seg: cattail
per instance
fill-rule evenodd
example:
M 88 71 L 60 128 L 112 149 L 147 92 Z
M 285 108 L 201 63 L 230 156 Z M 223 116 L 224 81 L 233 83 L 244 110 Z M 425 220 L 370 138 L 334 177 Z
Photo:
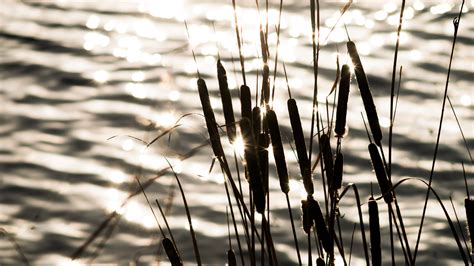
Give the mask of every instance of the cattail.
M 368 146 L 369 151 L 372 163 L 380 189 L 386 203 L 391 203 L 393 200 L 393 195 L 391 191 L 390 190 L 392 186 L 391 185 L 390 181 L 388 180 L 386 172 L 381 158 L 376 145 L 372 143 L 371 142 Z
M 381 252 L 381 239 L 380 232 L 379 215 L 377 202 L 375 201 L 373 197 L 370 197 L 368 203 L 369 216 L 370 236 L 371 247 L 372 261 L 372 266 L 377 266 L 381 265 L 382 261 Z
M 175 266 L 176 265 L 183 265 L 183 264 L 180 257 L 179 256 L 175 247 L 170 239 L 165 237 L 162 241 L 162 244 L 167 255 L 169 260 L 170 260 L 171 265 Z
M 224 156 L 224 154 L 217 126 L 216 121 L 212 107 L 210 101 L 208 90 L 205 82 L 203 79 L 199 78 L 197 82 L 200 99 L 208 131 L 210 138 L 212 148 L 215 156 L 218 157 Z
M 250 121 L 247 119 L 241 119 L 240 126 L 245 145 L 244 156 L 246 163 L 249 178 L 250 186 L 252 190 L 253 197 L 256 207 L 258 213 L 263 213 L 265 208 L 265 193 L 263 185 L 257 152 L 256 147 L 255 140 L 253 136 L 252 129 L 250 125 Z
M 311 233 L 311 229 L 313 225 L 313 219 L 311 219 L 310 211 L 309 207 L 308 200 L 303 200 L 301 201 L 302 207 L 301 205 L 302 213 L 302 221 L 303 229 L 306 234 L 310 234 Z
M 217 62 L 217 69 L 219 88 L 222 102 L 223 110 L 226 126 L 228 136 L 231 143 L 234 141 L 236 134 L 235 120 L 234 115 L 232 102 L 231 95 L 229 89 L 227 80 L 226 71 L 219 59 Z
M 343 168 L 343 164 L 344 158 L 342 152 L 339 151 L 336 156 L 335 162 L 334 165 L 334 172 L 333 185 L 333 189 L 336 190 L 340 189 L 342 185 Z
M 229 249 L 227 252 L 228 264 L 230 266 L 235 266 L 237 265 L 235 253 L 233 249 Z
M 259 143 L 258 142 L 257 138 L 260 136 L 261 128 L 261 111 L 260 107 L 257 106 L 252 109 L 252 122 L 253 134 L 255 138 L 255 143 Z
M 250 121 L 252 120 L 252 116 L 251 97 L 250 88 L 246 85 L 242 85 L 240 88 L 241 111 L 241 114 L 242 118 L 246 118 Z
M 322 212 L 319 203 L 311 196 L 307 197 L 309 208 L 311 220 L 312 218 L 314 221 L 316 231 L 319 241 L 321 241 L 322 245 L 326 252 L 330 253 L 332 249 L 331 248 L 331 243 L 332 243 Z
M 343 137 L 345 133 L 346 129 L 345 128 L 346 122 L 347 106 L 350 88 L 350 82 L 351 76 L 350 69 L 348 65 L 344 64 L 342 67 L 341 76 L 341 80 L 339 86 L 338 100 L 336 118 L 335 132 L 337 137 Z
M 469 198 L 465 198 L 465 206 L 467 221 L 470 239 L 471 241 L 471 254 L 474 254 L 474 199 Z
M 266 64 L 264 64 L 262 76 L 262 100 L 264 101 L 265 105 L 268 105 L 270 97 L 270 90 L 269 71 L 269 66 Z
M 320 146 L 322 153 L 324 162 L 324 166 L 328 183 L 329 189 L 330 191 L 334 191 L 334 171 L 333 173 L 334 167 L 332 151 L 330 145 L 330 140 L 327 134 L 323 134 L 320 138 Z
M 287 101 L 287 103 L 290 120 L 291 125 L 295 142 L 300 170 L 302 176 L 305 189 L 308 195 L 313 195 L 314 191 L 313 183 L 311 179 L 311 173 L 310 164 L 307 153 L 301 122 L 296 102 L 293 98 L 292 98 Z
M 359 90 L 361 95 L 368 120 L 369 124 L 375 143 L 379 146 L 381 146 L 382 133 L 380 127 L 375 105 L 373 99 L 369 86 L 367 78 L 362 65 L 354 42 L 350 41 L 347 44 L 348 51 L 353 63 L 354 67 L 354 71 L 358 82 Z
M 288 173 L 285 156 L 282 143 L 277 117 L 273 110 L 269 110 L 267 113 L 267 116 L 270 134 L 274 157 L 280 184 L 281 191 L 286 194 L 290 191 L 289 185 L 289 178 Z
M 316 262 L 316 266 L 325 266 L 325 263 L 323 259 L 321 258 L 317 258 Z
M 258 149 L 258 155 L 261 174 L 264 186 L 265 192 L 268 193 L 269 189 L 269 174 L 268 167 L 269 163 L 268 152 L 268 148 L 270 140 L 268 135 L 263 133 L 260 133 L 260 135 L 258 139 L 259 140 Z

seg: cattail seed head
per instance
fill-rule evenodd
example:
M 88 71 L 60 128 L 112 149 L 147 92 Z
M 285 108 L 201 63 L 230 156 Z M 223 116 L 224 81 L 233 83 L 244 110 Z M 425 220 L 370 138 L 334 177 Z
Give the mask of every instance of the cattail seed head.
M 336 156 L 335 162 L 334 165 L 334 174 L 333 185 L 333 189 L 336 190 L 340 189 L 342 185 L 343 169 L 343 164 L 344 158 L 342 152 L 339 151 Z
M 308 196 L 307 200 L 309 206 L 310 216 L 314 221 L 316 231 L 319 241 L 321 241 L 322 245 L 326 252 L 330 253 L 332 249 L 331 250 L 332 243 L 322 212 L 319 203 L 315 200 L 314 200 L 312 196 Z
M 275 162 L 280 183 L 280 187 L 282 192 L 286 194 L 290 191 L 289 182 L 289 178 L 288 173 L 285 156 L 282 143 L 277 116 L 273 110 L 269 110 L 267 113 L 267 116 L 270 134 L 273 151 Z
M 240 126 L 245 146 L 244 151 L 244 156 L 246 163 L 248 175 L 254 201 L 256 206 L 257 212 L 263 213 L 265 209 L 265 194 L 261 172 L 259 164 L 258 154 L 256 148 L 255 138 L 253 136 L 253 131 L 250 125 L 250 121 L 247 119 L 242 119 L 240 122 Z
M 326 173 L 326 177 L 328 181 L 328 185 L 331 192 L 334 191 L 334 167 L 332 151 L 330 145 L 330 140 L 327 134 L 323 134 L 320 138 L 320 147 L 322 152 L 324 164 L 324 168 Z
M 340 84 L 339 85 L 338 102 L 337 106 L 336 119 L 335 132 L 337 137 L 343 137 L 346 131 L 345 127 L 346 123 L 347 107 L 348 100 L 350 88 L 351 75 L 349 66 L 345 64 L 342 67 Z
M 221 96 L 222 103 L 227 132 L 230 141 L 232 144 L 235 138 L 236 132 L 235 121 L 232 102 L 230 91 L 228 85 L 226 71 L 220 60 L 217 60 L 217 69 L 219 88 Z
M 325 263 L 323 259 L 321 258 L 317 258 L 316 263 L 317 266 L 325 266 Z
M 229 249 L 227 252 L 228 264 L 230 266 L 235 266 L 237 265 L 235 253 L 233 249 Z
M 386 172 L 381 158 L 376 145 L 372 143 L 370 143 L 368 147 L 373 167 L 373 168 L 375 172 L 382 195 L 384 195 L 384 201 L 387 203 L 391 203 L 393 200 L 393 195 L 391 191 L 390 190 L 392 186 L 389 180 L 388 180 Z
M 302 176 L 305 189 L 308 195 L 313 195 L 314 191 L 313 183 L 311 177 L 311 170 L 307 152 L 300 117 L 296 102 L 293 98 L 287 101 L 288 110 L 296 148 L 300 170 Z
M 368 203 L 369 216 L 370 236 L 371 249 L 372 259 L 372 265 L 377 266 L 381 265 L 382 261 L 381 252 L 381 239 L 380 232 L 379 215 L 377 202 L 370 196 Z
M 203 79 L 199 78 L 197 82 L 200 99 L 204 115 L 206 122 L 206 124 L 210 138 L 212 148 L 215 156 L 218 157 L 224 156 L 224 154 L 218 130 L 216 121 L 212 107 L 210 101 L 208 90 L 205 82 Z
M 269 173 L 268 169 L 269 165 L 268 150 L 269 142 L 269 138 L 268 134 L 260 133 L 258 146 L 258 155 L 261 174 L 264 186 L 265 193 L 268 193 L 269 189 Z
M 260 107 L 257 106 L 252 109 L 252 123 L 253 133 L 255 138 L 255 142 L 258 143 L 258 137 L 260 136 L 261 128 L 261 111 Z
M 175 266 L 178 265 L 183 265 L 183 264 L 180 257 L 179 256 L 175 247 L 170 239 L 165 237 L 162 241 L 162 244 L 167 255 L 169 260 L 170 260 L 171 265 Z
M 378 146 L 381 146 L 382 134 L 375 105 L 373 99 L 369 86 L 366 74 L 361 63 L 360 58 L 355 45 L 354 42 L 350 41 L 347 44 L 348 51 L 351 58 L 354 66 L 354 70 L 362 99 L 368 120 L 372 135 L 373 135 L 374 141 Z
M 269 102 L 270 98 L 270 87 L 269 72 L 269 68 L 268 64 L 264 64 L 263 68 L 262 79 L 263 77 L 262 84 L 262 100 L 264 100 L 265 106 L 267 106 Z
M 310 211 L 308 202 L 307 200 L 303 200 L 301 201 L 302 207 L 301 205 L 302 213 L 302 221 L 303 229 L 306 234 L 310 234 L 311 233 L 311 229 L 313 225 L 313 219 L 311 219 Z
M 242 118 L 246 118 L 250 121 L 252 120 L 252 116 L 251 97 L 250 88 L 246 85 L 242 85 L 240 88 L 240 92 L 241 110 L 241 114 Z

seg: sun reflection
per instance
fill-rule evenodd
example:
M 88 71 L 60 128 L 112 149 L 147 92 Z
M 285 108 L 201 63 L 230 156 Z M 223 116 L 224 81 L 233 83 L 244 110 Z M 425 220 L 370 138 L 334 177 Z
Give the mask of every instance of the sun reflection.
M 237 154 L 238 155 L 242 157 L 244 156 L 245 144 L 245 143 L 241 135 L 240 130 L 239 128 L 238 131 L 237 136 L 234 141 L 233 146 Z
M 468 107 L 471 106 L 472 102 L 471 96 L 467 95 L 462 95 L 460 98 L 460 103 L 464 106 Z
M 413 8 L 418 11 L 423 10 L 425 6 L 423 2 L 419 0 L 416 0 L 413 4 Z
M 121 171 L 114 171 L 108 174 L 108 176 L 109 180 L 114 183 L 119 184 L 123 183 L 124 182 L 128 179 L 128 176 L 124 173 Z
M 169 100 L 175 102 L 179 100 L 181 96 L 181 95 L 180 91 L 174 90 L 169 93 L 168 98 Z
M 386 117 L 381 116 L 379 122 L 381 127 L 385 128 L 389 128 L 390 126 L 390 119 Z
M 130 139 L 126 139 L 122 144 L 122 146 L 121 146 L 124 151 L 129 151 L 134 150 L 132 149 L 136 146 L 135 145 L 134 141 Z
M 90 29 L 97 29 L 100 23 L 100 18 L 96 15 L 90 15 L 86 23 L 86 27 Z
M 106 83 L 109 79 L 109 73 L 107 71 L 103 70 L 98 70 L 100 71 L 96 71 L 93 75 L 93 79 L 97 82 L 100 83 Z
M 134 97 L 139 99 L 143 99 L 147 98 L 148 94 L 148 92 L 145 87 L 141 84 L 137 83 L 127 83 L 125 86 L 125 91 L 127 91 L 129 93 Z
M 172 112 L 164 111 L 166 112 L 162 112 L 156 115 L 154 119 L 155 123 L 158 127 L 170 128 L 171 127 L 175 124 L 177 119 L 174 113 Z
M 145 75 L 143 71 L 137 71 L 132 74 L 131 79 L 135 82 L 140 82 L 144 81 L 145 77 Z

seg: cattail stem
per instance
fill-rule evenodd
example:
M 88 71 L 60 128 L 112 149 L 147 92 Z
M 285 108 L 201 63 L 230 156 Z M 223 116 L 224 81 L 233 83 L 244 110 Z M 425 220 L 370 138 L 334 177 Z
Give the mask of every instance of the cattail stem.
M 444 114 L 446 102 L 448 91 L 451 68 L 454 52 L 454 50 L 457 38 L 459 25 L 461 19 L 462 13 L 463 8 L 465 1 L 463 0 L 457 17 L 453 20 L 454 32 L 449 62 L 447 76 L 445 86 L 440 118 L 435 148 L 433 155 L 433 159 L 429 178 L 428 187 L 431 188 L 438 150 L 441 133 L 442 126 L 444 118 Z M 426 210 L 430 194 L 430 189 L 428 189 L 425 198 L 421 220 L 416 243 L 413 256 L 413 264 L 415 264 L 419 244 L 423 227 Z
M 285 193 L 286 200 L 291 223 L 293 236 L 296 250 L 297 254 L 298 260 L 299 265 L 302 265 L 302 262 L 299 247 L 298 241 L 296 233 L 292 211 L 291 204 L 290 206 L 290 201 L 288 193 Z

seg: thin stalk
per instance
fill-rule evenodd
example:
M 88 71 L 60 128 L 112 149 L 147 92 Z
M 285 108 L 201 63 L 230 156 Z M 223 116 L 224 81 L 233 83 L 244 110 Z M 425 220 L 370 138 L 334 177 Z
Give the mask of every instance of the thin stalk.
M 196 259 L 196 261 L 198 265 L 202 265 L 198 246 L 195 233 L 192 224 L 191 216 L 190 214 L 188 205 L 186 199 L 185 194 L 180 181 L 177 174 L 174 170 L 173 167 L 166 157 L 165 159 L 169 166 L 176 180 L 181 193 L 186 213 L 193 243 L 194 252 Z
M 292 212 L 292 207 L 291 209 L 290 201 L 288 193 L 285 193 L 286 199 L 287 204 L 290 218 L 292 229 L 293 236 L 295 244 L 298 260 L 299 265 L 302 265 L 302 262 L 299 247 L 298 241 L 295 228 Z
M 463 8 L 465 0 L 463 0 L 461 6 L 460 11 L 457 17 L 453 21 L 454 29 L 454 33 L 448 69 L 442 105 L 437 136 L 431 169 L 428 184 L 428 189 L 426 193 L 420 225 L 418 232 L 417 239 L 414 251 L 413 258 L 413 265 L 416 261 L 416 257 L 418 249 L 424 222 L 424 219 L 426 214 L 426 210 L 430 194 L 430 190 L 433 179 L 434 170 L 436 162 L 441 133 L 447 96 L 449 84 L 449 80 L 451 71 L 451 67 L 454 53 L 454 50 L 457 38 L 459 25 L 461 18 Z

